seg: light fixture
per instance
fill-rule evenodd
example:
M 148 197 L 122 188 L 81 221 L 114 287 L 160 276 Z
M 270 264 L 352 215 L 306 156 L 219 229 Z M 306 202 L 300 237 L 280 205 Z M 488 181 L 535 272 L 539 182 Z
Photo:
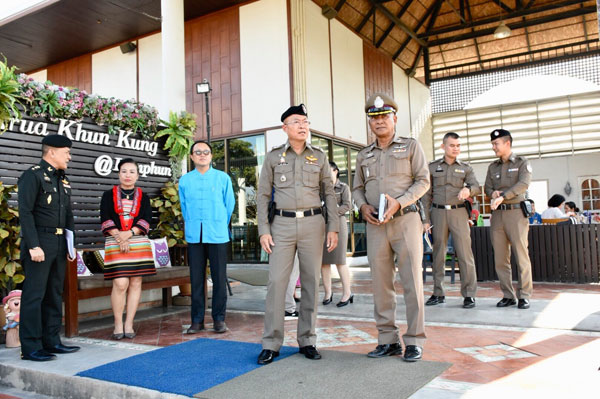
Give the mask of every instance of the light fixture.
M 501 21 L 500 25 L 498 26 L 494 32 L 494 37 L 497 39 L 501 39 L 509 37 L 511 34 L 511 29 L 506 25 L 504 21 Z
M 211 90 L 210 84 L 205 77 L 201 83 L 196 83 L 196 88 L 197 94 L 204 94 L 205 98 L 206 123 L 207 138 L 207 142 L 210 143 L 210 132 L 211 128 L 210 121 L 210 113 L 209 94 Z
M 197 94 L 205 94 L 211 92 L 211 89 L 210 84 L 206 78 L 204 79 L 203 79 L 202 83 L 198 83 L 196 84 L 196 88 Z
M 127 42 L 120 45 L 121 52 L 124 54 L 131 52 L 133 52 L 137 47 L 135 43 L 131 42 Z

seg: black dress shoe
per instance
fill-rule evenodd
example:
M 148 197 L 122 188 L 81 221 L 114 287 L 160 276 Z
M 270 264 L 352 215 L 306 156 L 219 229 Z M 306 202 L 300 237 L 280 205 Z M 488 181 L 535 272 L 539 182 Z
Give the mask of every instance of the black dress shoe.
M 285 317 L 290 317 L 295 318 L 299 317 L 299 312 L 297 311 L 291 312 L 285 311 Z
M 349 303 L 353 303 L 354 294 L 351 294 L 347 301 L 341 301 L 336 304 L 337 307 L 342 307 L 348 305 Z
M 530 305 L 529 300 L 527 299 L 519 299 L 518 302 L 518 308 L 521 309 L 529 309 Z
M 415 362 L 421 359 L 422 357 L 422 348 L 418 346 L 412 345 L 407 345 L 406 348 L 403 358 L 405 361 L 410 362 Z
M 205 323 L 192 323 L 191 325 L 186 332 L 186 334 L 194 334 L 199 332 L 205 329 L 204 324 Z
M 333 294 L 331 294 L 329 298 L 324 299 L 322 302 L 323 305 L 327 305 L 331 303 L 332 303 L 333 298 Z
M 517 301 L 514 299 L 508 298 L 504 298 L 497 303 L 497 307 L 505 307 L 512 306 L 517 304 Z
M 463 308 L 473 308 L 476 306 L 475 303 L 475 298 L 471 297 L 465 297 L 463 303 Z
M 48 361 L 52 360 L 56 358 L 56 356 L 43 350 L 37 350 L 28 354 L 21 354 L 21 359 L 26 360 L 37 361 L 39 362 Z
M 67 346 L 62 344 L 58 344 L 53 347 L 48 347 L 44 348 L 44 351 L 50 354 L 63 354 L 72 353 L 77 351 L 80 350 L 80 346 Z
M 224 333 L 227 331 L 227 327 L 224 321 L 214 321 L 213 325 L 214 331 L 214 332 L 219 333 Z
M 379 358 L 387 356 L 402 355 L 402 347 L 400 343 L 395 343 L 393 344 L 385 344 L 379 345 L 372 351 L 367 354 L 368 357 L 373 358 Z
M 322 358 L 321 354 L 318 351 L 315 346 L 310 345 L 308 346 L 300 347 L 299 349 L 299 353 L 304 354 L 306 358 L 313 360 L 318 360 Z
M 445 303 L 445 296 L 440 296 L 432 295 L 427 301 L 425 304 L 427 306 L 437 305 L 438 304 Z
M 275 357 L 279 356 L 279 352 L 266 349 L 263 349 L 259 355 L 258 358 L 257 363 L 262 365 L 271 363 Z

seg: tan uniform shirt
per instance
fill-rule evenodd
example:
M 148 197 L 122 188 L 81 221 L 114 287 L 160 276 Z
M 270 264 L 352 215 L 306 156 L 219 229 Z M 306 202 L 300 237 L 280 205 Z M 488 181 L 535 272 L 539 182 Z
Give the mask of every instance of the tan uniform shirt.
M 358 153 L 356 163 L 356 173 L 353 183 L 352 194 L 356 205 L 359 209 L 363 204 L 368 203 L 377 209 L 379 205 L 380 194 L 387 194 L 399 201 L 401 209 L 414 203 L 428 190 L 430 182 L 425 155 L 419 142 L 412 138 L 396 137 L 386 149 L 378 148 L 377 141 L 366 147 Z
M 504 198 L 503 203 L 510 204 L 515 204 L 525 200 L 525 194 L 531 181 L 532 173 L 532 169 L 528 160 L 524 157 L 511 153 L 507 162 L 503 163 L 501 159 L 497 159 L 489 165 L 484 188 L 486 195 L 491 198 L 493 191 L 500 191 Z
M 332 174 L 327 157 L 322 150 L 307 143 L 301 154 L 296 154 L 288 142 L 286 144 L 273 148 L 265 157 L 259 180 L 257 204 L 259 236 L 266 234 L 271 234 L 268 219 L 268 206 L 273 191 L 276 209 L 292 211 L 320 208 L 322 206 L 320 193 L 323 189 L 323 195 L 328 212 L 327 232 L 339 232 L 339 220 L 337 212 L 337 203 L 333 188 Z
M 423 197 L 422 200 L 426 216 L 426 223 L 430 223 L 430 210 L 432 202 L 438 205 L 458 205 L 465 202 L 457 198 L 459 193 L 464 187 L 470 188 L 470 196 L 476 196 L 481 192 L 481 188 L 470 165 L 457 159 L 453 164 L 446 163 L 445 159 L 443 158 L 430 162 L 429 171 L 431 178 L 431 187 Z
M 343 216 L 352 208 L 350 190 L 347 184 L 343 183 L 338 179 L 334 187 L 334 191 L 336 196 L 337 208 L 337 212 L 339 216 Z

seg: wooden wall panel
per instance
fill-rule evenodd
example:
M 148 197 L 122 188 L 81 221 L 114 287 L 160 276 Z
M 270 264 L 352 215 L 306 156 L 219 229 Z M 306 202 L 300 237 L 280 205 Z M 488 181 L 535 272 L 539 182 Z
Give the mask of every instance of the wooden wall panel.
M 48 67 L 47 70 L 47 79 L 56 84 L 62 86 L 73 87 L 92 93 L 92 72 L 91 53 L 71 59 L 62 62 Z
M 205 97 L 196 93 L 196 83 L 202 82 L 204 78 L 209 80 L 212 90 L 210 97 L 211 139 L 230 136 L 240 134 L 242 130 L 242 117 L 240 58 L 239 9 L 237 7 L 189 21 L 185 25 L 186 102 L 187 110 L 197 115 L 198 128 L 196 134 L 196 139 L 206 139 Z
M 390 58 L 380 52 L 368 43 L 363 41 L 363 51 L 365 82 L 365 101 L 374 93 L 384 93 L 394 98 L 393 87 L 393 81 L 392 62 Z M 368 127 L 367 142 L 370 143 L 374 141 L 375 137 Z
M 377 92 L 384 93 L 393 98 L 393 87 L 392 60 L 369 44 L 365 42 L 363 44 L 364 69 L 365 77 L 365 93 L 367 98 L 372 94 Z

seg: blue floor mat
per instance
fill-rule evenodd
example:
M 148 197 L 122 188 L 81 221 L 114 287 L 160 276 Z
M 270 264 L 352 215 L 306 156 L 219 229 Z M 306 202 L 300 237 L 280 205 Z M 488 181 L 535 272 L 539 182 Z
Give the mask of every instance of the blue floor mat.
M 191 341 L 155 350 L 80 372 L 77 376 L 93 378 L 128 385 L 137 386 L 159 391 L 191 396 L 246 373 L 260 367 L 257 363 L 257 357 L 262 349 L 261 344 L 200 338 Z M 276 361 L 298 352 L 298 348 L 290 347 L 281 347 L 279 356 Z

